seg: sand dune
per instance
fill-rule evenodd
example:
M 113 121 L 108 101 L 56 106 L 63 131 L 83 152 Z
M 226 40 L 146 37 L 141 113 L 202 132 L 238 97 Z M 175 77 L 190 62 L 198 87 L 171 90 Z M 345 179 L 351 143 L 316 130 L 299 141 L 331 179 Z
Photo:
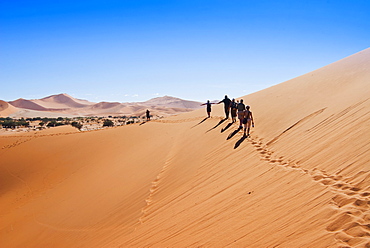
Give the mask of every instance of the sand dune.
M 57 94 L 59 95 L 54 95 L 46 97 L 41 99 L 37 99 L 27 100 L 22 98 L 14 101 L 9 101 L 10 104 L 19 108 L 31 110 L 44 111 L 59 111 L 66 110 L 72 108 L 81 108 L 96 104 L 85 100 L 77 99 L 72 97 L 67 94 Z
M 14 101 L 10 101 L 9 104 L 18 108 L 33 110 L 40 111 L 47 111 L 50 110 L 36 103 L 31 100 L 22 99 L 22 98 Z
M 199 108 L 199 104 L 201 103 L 194 101 L 189 101 L 177 98 L 166 96 L 162 97 L 160 97 L 154 98 L 145 102 L 142 102 L 143 105 L 150 106 L 160 107 L 159 106 L 165 107 L 180 108 L 191 109 L 195 109 Z
M 370 243 L 370 134 L 368 129 L 370 125 L 370 48 L 357 54 L 297 78 L 241 98 L 251 105 L 256 125 L 248 139 L 235 131 L 236 125 L 223 120 L 222 105 L 214 105 L 211 119 L 205 119 L 205 109 L 198 110 L 150 122 L 90 132 L 71 132 L 35 133 L 24 135 L 0 137 L 0 213 L 0 247 L 368 247 Z
M 84 100 L 74 98 L 66 94 L 59 94 L 39 99 L 27 100 L 22 98 L 14 101 L 10 101 L 9 104 L 18 108 L 18 111 L 10 113 L 9 117 L 39 117 L 71 116 L 108 116 L 127 115 L 125 116 L 142 115 L 148 109 L 150 109 L 152 115 L 165 116 L 187 112 L 200 108 L 200 103 L 167 96 L 163 97 L 159 97 L 143 102 L 124 103 L 116 102 L 103 102 L 95 103 Z
M 0 100 L 0 117 L 7 117 L 12 114 L 18 111 L 19 110 L 15 107 L 11 105 L 4 101 Z
M 67 94 L 57 94 L 59 95 L 54 95 L 40 99 L 33 100 L 33 102 L 37 103 L 42 106 L 49 109 L 59 109 L 78 108 L 82 108 L 91 105 L 96 104 L 85 100 L 77 99 L 72 97 Z

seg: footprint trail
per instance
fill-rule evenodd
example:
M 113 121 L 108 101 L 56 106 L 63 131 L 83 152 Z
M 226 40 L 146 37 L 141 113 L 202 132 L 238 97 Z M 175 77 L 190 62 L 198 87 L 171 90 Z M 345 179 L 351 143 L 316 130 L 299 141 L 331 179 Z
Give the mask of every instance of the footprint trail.
M 370 192 L 349 183 L 349 178 L 345 178 L 339 174 L 331 175 L 322 170 L 314 169 L 311 170 L 302 168 L 298 162 L 287 160 L 282 156 L 277 155 L 274 151 L 270 150 L 266 144 L 263 144 L 262 140 L 257 137 L 248 139 L 250 143 L 260 155 L 260 159 L 274 166 L 279 166 L 285 169 L 294 170 L 312 177 L 312 180 L 322 185 L 335 194 L 331 201 L 331 207 L 337 211 L 338 213 L 334 221 L 327 226 L 326 231 L 333 233 L 339 247 L 370 247 Z

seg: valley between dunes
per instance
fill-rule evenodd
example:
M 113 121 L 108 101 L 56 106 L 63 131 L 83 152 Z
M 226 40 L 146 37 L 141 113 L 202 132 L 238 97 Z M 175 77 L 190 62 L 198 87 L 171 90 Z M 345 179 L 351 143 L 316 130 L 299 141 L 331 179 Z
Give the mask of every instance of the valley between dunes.
M 0 247 L 370 247 L 370 48 L 359 53 L 297 78 L 241 98 L 251 107 L 256 125 L 249 138 L 242 137 L 242 132 L 236 132 L 237 125 L 224 120 L 223 105 L 212 105 L 212 118 L 206 119 L 205 108 L 151 122 L 88 132 L 79 132 L 71 127 L 60 127 L 34 133 L 0 136 Z

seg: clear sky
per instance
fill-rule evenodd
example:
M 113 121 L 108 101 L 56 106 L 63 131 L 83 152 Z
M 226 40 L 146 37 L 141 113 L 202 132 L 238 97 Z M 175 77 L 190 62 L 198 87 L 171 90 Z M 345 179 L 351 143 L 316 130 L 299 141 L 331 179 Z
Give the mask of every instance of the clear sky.
M 93 101 L 114 101 L 123 102 L 144 101 L 154 97 L 167 95 L 198 101 L 221 99 L 226 93 L 231 97 L 239 97 L 304 74 L 370 47 L 370 0 L 269 0 L 146 0 L 63 0 L 59 1 L 45 0 L 0 0 L 0 99 L 8 101 L 19 98 L 34 99 L 60 93 L 67 93 L 77 98 Z

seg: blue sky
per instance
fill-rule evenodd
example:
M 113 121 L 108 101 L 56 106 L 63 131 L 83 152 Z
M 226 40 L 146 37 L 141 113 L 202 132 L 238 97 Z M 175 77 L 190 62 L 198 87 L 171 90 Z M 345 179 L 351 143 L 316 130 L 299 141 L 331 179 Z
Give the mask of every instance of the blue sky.
M 370 0 L 312 0 L 308 1 L 222 0 L 174 0 L 152 1 L 134 0 L 44 1 L 0 0 L 0 99 L 9 101 L 19 98 L 34 99 L 60 93 L 68 93 L 74 97 L 94 101 L 114 101 L 123 102 L 144 101 L 157 96 L 169 95 L 187 99 L 202 101 L 220 99 L 226 94 L 232 97 L 238 97 L 263 89 L 309 72 L 370 47 Z

